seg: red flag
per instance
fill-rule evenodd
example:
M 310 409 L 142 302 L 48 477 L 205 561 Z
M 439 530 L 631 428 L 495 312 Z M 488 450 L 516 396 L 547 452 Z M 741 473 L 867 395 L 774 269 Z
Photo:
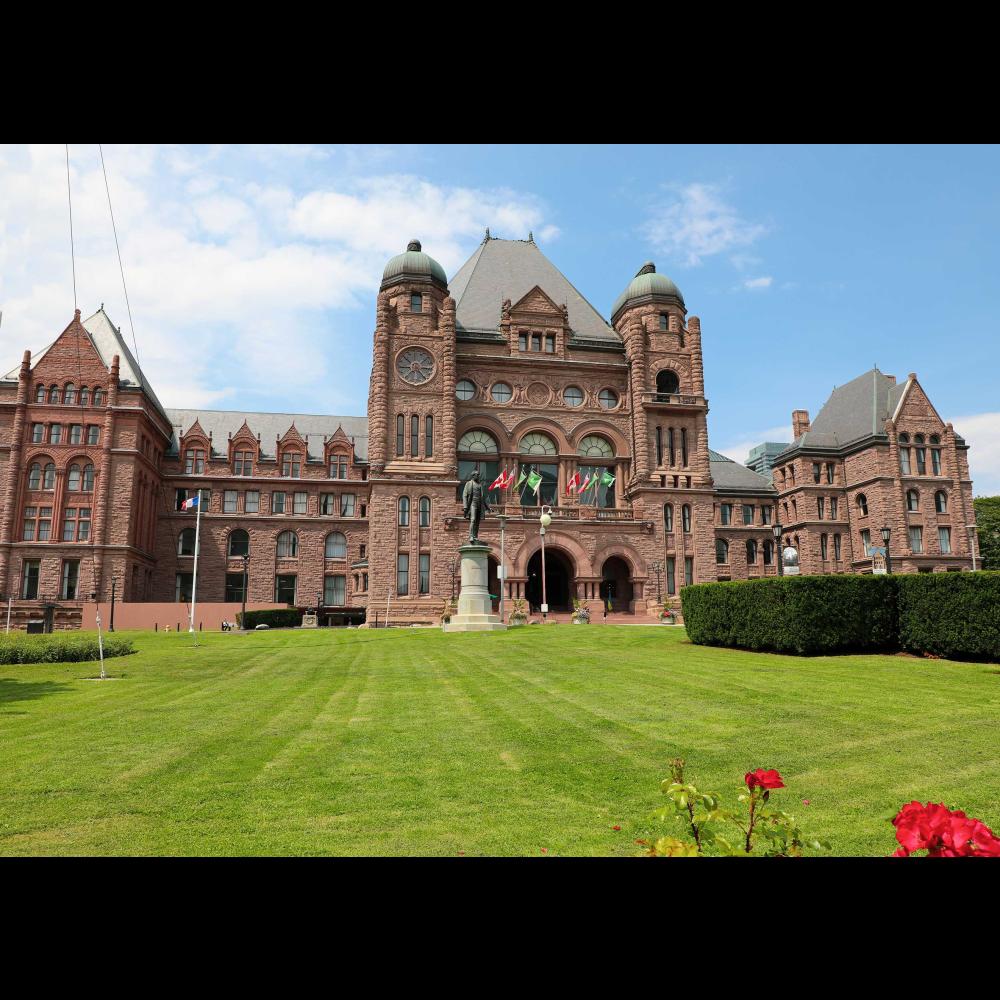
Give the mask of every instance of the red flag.
M 500 473 L 496 480 L 490 485 L 489 490 L 491 491 L 498 488 L 506 488 L 506 469 Z
M 568 481 L 566 487 L 566 492 L 567 494 L 577 489 L 580 485 L 580 475 L 578 470 Z

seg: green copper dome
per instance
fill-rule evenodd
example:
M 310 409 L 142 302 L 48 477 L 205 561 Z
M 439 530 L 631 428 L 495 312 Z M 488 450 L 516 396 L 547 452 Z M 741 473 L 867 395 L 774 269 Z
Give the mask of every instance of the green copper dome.
M 386 264 L 381 285 L 382 289 L 407 280 L 428 281 L 436 282 L 447 288 L 447 278 L 443 267 L 431 257 L 422 251 L 421 243 L 417 240 L 411 240 L 405 252 L 394 257 Z
M 675 298 L 684 308 L 684 299 L 679 289 L 674 282 L 665 275 L 656 273 L 655 263 L 646 262 L 616 301 L 612 311 L 613 319 L 629 301 L 652 296 L 663 296 Z

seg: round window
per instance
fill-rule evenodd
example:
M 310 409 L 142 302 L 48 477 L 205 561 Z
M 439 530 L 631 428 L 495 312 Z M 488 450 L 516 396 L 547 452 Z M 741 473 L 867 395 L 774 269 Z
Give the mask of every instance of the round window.
M 564 389 L 563 396 L 565 402 L 568 406 L 575 407 L 582 405 L 584 398 L 583 392 L 579 387 L 571 386 Z
M 463 379 L 458 382 L 456 386 L 456 396 L 458 400 L 467 401 L 473 399 L 476 394 L 476 387 L 474 383 L 469 380 Z
M 498 403 L 507 403 L 512 397 L 512 389 L 509 384 L 502 382 L 496 382 L 491 389 L 491 396 L 494 401 Z
M 418 348 L 411 348 L 404 351 L 399 357 L 397 363 L 397 370 L 399 375 L 404 381 L 414 385 L 426 382 L 433 373 L 434 366 L 432 357 L 428 352 Z
M 601 406 L 606 409 L 614 409 L 618 404 L 618 396 L 612 389 L 602 389 L 599 394 L 599 401 Z

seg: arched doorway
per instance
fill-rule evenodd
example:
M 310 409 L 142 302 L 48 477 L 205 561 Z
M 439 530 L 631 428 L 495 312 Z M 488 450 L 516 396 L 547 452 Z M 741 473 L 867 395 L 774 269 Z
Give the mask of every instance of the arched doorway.
M 571 560 L 559 549 L 547 546 L 545 552 L 545 578 L 547 601 L 550 612 L 572 610 L 573 581 L 575 574 Z M 525 587 L 525 595 L 531 609 L 538 610 L 542 603 L 542 580 L 541 575 L 542 557 L 540 548 L 530 559 L 527 566 L 527 581 Z
M 615 612 L 630 612 L 633 598 L 633 586 L 630 581 L 631 571 L 626 561 L 619 557 L 614 556 L 607 559 L 602 567 L 600 591 L 601 597 L 606 606 L 610 599 L 611 610 Z
M 492 609 L 495 613 L 499 611 L 500 596 L 501 592 L 498 571 L 499 565 L 498 560 L 491 556 L 488 556 L 488 590 L 492 600 Z

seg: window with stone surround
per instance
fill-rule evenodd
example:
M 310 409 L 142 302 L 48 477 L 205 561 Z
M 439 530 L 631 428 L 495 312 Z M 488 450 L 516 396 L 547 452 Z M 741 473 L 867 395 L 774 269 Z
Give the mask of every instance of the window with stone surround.
M 674 513 L 672 504 L 667 503 L 663 505 L 664 529 L 666 533 L 672 533 L 674 529 Z
M 866 495 L 863 492 L 856 495 L 856 504 L 859 510 L 861 516 L 868 516 L 868 504 Z
M 574 407 L 578 407 L 582 405 L 584 401 L 584 393 L 578 386 L 567 386 L 563 392 L 563 399 L 567 406 Z
M 96 387 L 93 392 L 92 406 L 97 407 L 103 405 L 104 401 L 104 393 Z
M 60 391 L 58 386 L 52 385 L 50 388 L 48 402 L 51 404 L 58 404 L 60 401 Z
M 82 425 L 76 424 L 71 424 L 69 431 L 69 444 L 81 444 L 83 436 L 83 429 Z
M 178 536 L 177 551 L 177 555 L 181 557 L 193 557 L 195 553 L 196 529 L 191 526 L 182 530 Z
M 830 515 L 830 520 L 836 520 L 838 516 L 838 497 L 829 497 Z
M 76 600 L 78 597 L 80 560 L 64 560 L 62 566 L 60 597 L 63 600 Z
M 25 508 L 23 541 L 48 541 L 51 536 L 51 522 L 53 510 L 52 506 L 44 506 L 40 507 L 30 506 Z
M 871 540 L 870 529 L 863 529 L 860 533 L 862 548 L 866 556 L 871 556 Z
M 772 522 L 772 511 L 773 509 L 771 505 L 761 505 L 761 523 L 764 525 L 770 525 Z
M 917 475 L 926 475 L 926 447 L 915 447 Z
M 456 385 L 456 396 L 459 401 L 467 401 L 476 397 L 476 387 L 473 382 L 467 379 L 461 379 Z
M 754 525 L 754 515 L 755 509 L 754 505 L 744 504 L 742 506 L 742 516 L 744 525 Z
M 498 446 L 494 437 L 484 430 L 471 430 L 462 435 L 457 448 L 458 453 L 481 454 L 498 454 Z
M 290 605 L 296 604 L 296 591 L 297 579 L 296 575 L 290 574 L 279 574 L 275 576 L 275 603 L 284 603 Z
M 910 547 L 913 554 L 919 554 L 923 552 L 922 526 L 910 526 L 908 530 Z
M 81 406 L 90 406 L 90 392 L 88 386 L 82 386 L 80 390 L 80 395 L 79 400 Z
M 937 513 L 941 514 L 945 514 L 948 512 L 947 505 L 947 495 L 945 491 L 937 491 L 935 494 L 935 508 Z
M 493 384 L 491 388 L 490 393 L 492 400 L 497 403 L 502 404 L 509 402 L 512 397 L 513 392 L 511 386 L 507 383 L 501 381 Z
M 334 531 L 327 535 L 325 543 L 325 559 L 346 559 L 347 555 L 347 542 L 346 537 L 342 532 Z
M 341 517 L 355 517 L 356 498 L 356 494 L 348 494 L 346 493 L 341 495 Z
M 341 455 L 331 455 L 329 461 L 329 478 L 344 480 L 348 479 L 348 460 L 347 456 Z
M 296 451 L 283 452 L 282 459 L 282 476 L 285 478 L 300 478 L 301 472 L 302 456 L 300 452 Z
M 332 516 L 336 514 L 337 510 L 337 498 L 335 494 L 325 493 L 320 496 L 320 514 L 326 516 Z
M 66 542 L 87 542 L 90 538 L 91 508 L 68 507 L 64 509 L 62 540 Z
M 342 575 L 329 575 L 324 577 L 324 606 L 331 607 L 342 607 L 346 605 L 346 576 Z
M 251 450 L 238 450 L 234 452 L 233 463 L 233 474 L 237 476 L 252 476 L 254 463 L 254 452 Z
M 45 403 L 47 394 L 46 387 L 40 383 L 36 388 L 35 397 L 35 403 Z
M 238 492 L 235 490 L 225 490 L 223 494 L 223 513 L 237 513 L 238 505 Z
M 276 491 L 271 493 L 271 510 L 272 514 L 285 514 L 285 493 L 282 491 Z
M 598 395 L 598 400 L 601 407 L 609 410 L 614 409 L 618 404 L 619 398 L 616 392 L 608 387 L 600 391 Z
M 816 497 L 817 514 L 817 518 L 821 521 L 824 517 L 824 513 L 825 501 L 823 497 Z
M 556 456 L 558 452 L 554 441 L 546 434 L 539 432 L 530 432 L 522 437 L 519 444 L 519 451 L 521 455 L 540 456 Z
M 931 448 L 932 470 L 933 475 L 938 476 L 942 476 L 942 471 L 941 448 Z
M 296 515 L 304 515 L 307 513 L 308 499 L 308 494 L 305 492 L 295 492 L 293 496 L 293 513 Z
M 433 457 L 433 415 L 428 415 L 425 419 L 425 457 Z
M 716 562 L 721 565 L 728 564 L 729 558 L 729 543 L 724 539 L 716 539 Z
M 833 535 L 834 543 L 834 557 L 837 562 L 841 562 L 841 556 L 842 552 L 841 547 L 841 536 L 839 533 Z
M 57 444 L 61 443 L 62 435 L 62 426 L 59 424 L 53 424 L 50 428 L 49 438 L 50 443 Z
M 834 463 L 826 463 L 826 480 L 829 485 L 834 483 Z
M 524 332 L 518 333 L 518 348 L 519 352 L 526 352 L 528 349 L 528 334 Z
M 757 554 L 758 544 L 756 540 L 750 539 L 746 541 L 746 557 L 748 565 L 755 565 L 757 561 Z
M 250 537 L 247 531 L 243 529 L 234 529 L 229 535 L 227 541 L 227 556 L 233 558 L 238 558 L 249 554 L 250 548 Z
M 430 527 L 431 505 L 430 497 L 420 497 L 419 504 L 419 527 L 424 528 Z
M 820 535 L 820 548 L 821 560 L 825 562 L 828 560 L 828 536 L 825 532 Z
M 277 558 L 281 559 L 286 558 L 297 558 L 298 554 L 298 541 L 297 534 L 292 531 L 285 531 L 278 534 L 276 545 Z
M 430 553 L 421 553 L 419 556 L 419 594 L 426 595 L 430 593 Z
M 242 571 L 241 572 L 227 573 L 225 577 L 225 602 L 240 603 L 244 600 L 244 575 Z
M 98 445 L 100 438 L 100 428 L 96 425 L 87 425 L 87 445 Z
M 404 455 L 405 447 L 405 418 L 403 414 L 398 414 L 396 420 L 396 454 L 398 458 Z
M 773 564 L 773 553 L 774 549 L 772 540 L 765 540 L 763 543 L 763 565 L 768 566 Z
M 410 300 L 410 310 L 414 313 L 420 313 L 424 310 L 422 308 L 423 302 L 423 296 L 418 293 L 411 293 Z
M 724 503 L 720 505 L 720 523 L 723 525 L 730 525 L 732 521 L 733 505 Z
M 906 502 L 908 512 L 919 512 L 919 493 L 914 488 L 906 491 Z
M 410 439 L 410 453 L 413 458 L 419 457 L 419 429 L 420 423 L 419 416 L 415 414 L 411 416 Z
M 939 546 L 941 554 L 951 554 L 951 529 L 948 527 L 938 527 L 938 534 Z
M 42 443 L 44 440 L 44 424 L 40 423 L 35 423 L 32 425 L 31 438 L 32 443 Z
M 691 533 L 692 527 L 692 517 L 690 505 L 686 504 L 682 506 L 682 526 L 683 532 L 687 534 Z
M 819 463 L 812 463 L 812 469 L 813 479 L 816 484 L 820 483 L 821 479 L 821 467 Z
M 40 560 L 27 560 L 22 562 L 21 589 L 21 598 L 27 600 L 34 600 L 38 598 L 40 570 Z
M 398 503 L 398 525 L 401 527 L 408 527 L 410 516 L 410 502 L 409 498 L 404 496 L 399 498 Z
M 261 492 L 254 490 L 245 492 L 244 509 L 244 513 L 259 513 L 260 493 Z
M 397 596 L 407 596 L 409 587 L 409 557 L 407 553 L 398 553 L 397 558 Z

